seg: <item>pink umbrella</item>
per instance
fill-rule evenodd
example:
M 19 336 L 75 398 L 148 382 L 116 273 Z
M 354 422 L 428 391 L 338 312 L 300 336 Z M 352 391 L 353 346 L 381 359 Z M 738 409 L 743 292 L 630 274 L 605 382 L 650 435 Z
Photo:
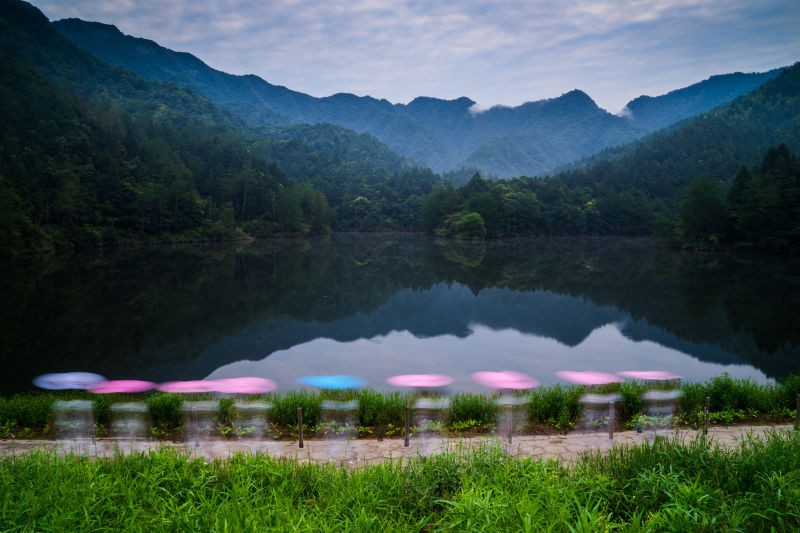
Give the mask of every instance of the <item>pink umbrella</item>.
M 203 393 L 216 391 L 216 382 L 209 380 L 189 380 L 185 381 L 174 381 L 161 384 L 157 387 L 161 392 L 176 393 Z
M 665 371 L 625 371 L 617 373 L 619 375 L 627 378 L 644 380 L 663 381 L 675 380 L 682 378 L 679 375 Z
M 453 382 L 453 378 L 447 375 L 433 374 L 413 374 L 409 375 L 400 375 L 391 377 L 386 380 L 390 385 L 425 388 L 446 386 Z
M 471 374 L 471 377 L 477 382 L 488 387 L 499 389 L 528 389 L 533 388 L 539 385 L 537 380 L 525 374 L 514 371 L 483 371 Z
M 91 392 L 100 394 L 117 393 L 138 393 L 147 391 L 156 388 L 156 384 L 148 381 L 132 380 L 110 380 L 90 389 Z
M 555 374 L 561 378 L 570 382 L 582 385 L 599 385 L 623 381 L 620 377 L 612 374 L 602 372 L 590 371 L 560 371 Z
M 238 378 L 219 379 L 215 381 L 216 391 L 223 393 L 236 394 L 258 394 L 270 392 L 277 389 L 278 385 L 273 381 L 268 379 L 255 377 L 242 377 Z

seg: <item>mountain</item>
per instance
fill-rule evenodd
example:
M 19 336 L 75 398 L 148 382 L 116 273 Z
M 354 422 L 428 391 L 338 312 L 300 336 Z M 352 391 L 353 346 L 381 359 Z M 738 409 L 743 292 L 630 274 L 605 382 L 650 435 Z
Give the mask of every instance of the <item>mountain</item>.
M 616 149 L 611 159 L 599 161 L 585 168 L 560 174 L 533 187 L 540 195 L 564 189 L 580 192 L 578 203 L 592 206 L 591 217 L 598 233 L 630 233 L 634 227 L 645 233 L 652 232 L 655 214 L 660 213 L 669 218 L 675 218 L 687 186 L 694 177 L 707 176 L 726 192 L 741 167 L 759 165 L 771 148 L 783 143 L 794 153 L 800 152 L 800 63 L 796 63 L 751 92 L 668 130 L 660 131 L 630 145 Z M 573 209 L 586 209 L 574 204 Z
M 269 83 L 255 76 L 233 76 L 213 69 L 192 55 L 169 50 L 152 41 L 125 35 L 114 26 L 66 18 L 53 24 L 78 45 L 101 59 L 133 71 L 144 77 L 185 86 L 218 103 L 250 124 L 260 127 L 304 123 L 331 123 L 361 133 L 369 133 L 398 153 L 422 163 L 439 172 L 453 171 L 467 166 L 500 177 L 543 175 L 571 162 L 609 147 L 632 141 L 654 130 L 708 110 L 749 91 L 776 73 L 720 76 L 659 98 L 640 97 L 627 107 L 634 117 L 618 117 L 600 108 L 584 93 L 576 89 L 559 97 L 511 107 L 498 106 L 476 113 L 472 99 L 464 97 L 453 100 L 419 97 L 407 104 L 393 104 L 385 100 L 346 94 L 317 98 Z
M 701 199 L 691 209 L 701 230 L 695 234 L 709 236 L 707 246 L 729 245 L 732 233 L 740 234 L 741 245 L 796 254 L 800 225 L 796 212 L 800 214 L 800 166 L 795 155 L 800 149 L 800 62 L 745 95 L 703 114 L 596 157 L 593 163 L 543 179 L 527 178 L 490 181 L 475 175 L 461 187 L 438 188 L 426 199 L 421 218 L 423 228 L 431 234 L 465 239 L 536 235 L 652 235 L 657 228 L 659 235 L 674 240 L 671 235 L 691 235 L 686 198 L 690 184 L 701 178 L 700 189 L 694 188 L 692 197 Z
M 330 125 L 273 129 L 268 137 L 217 104 L 187 88 L 168 82 L 150 80 L 94 57 L 63 36 L 36 7 L 18 0 L 0 0 L 0 151 L 0 250 L 41 249 L 147 240 L 179 240 L 241 238 L 245 231 L 253 236 L 317 234 L 334 229 L 417 229 L 416 211 L 438 178 L 426 169 L 415 168 L 373 137 Z M 363 197 L 356 209 L 351 203 Z
M 702 82 L 657 97 L 641 96 L 629 102 L 624 109 L 622 114 L 641 130 L 655 131 L 700 114 L 731 101 L 737 97 L 750 92 L 779 74 L 782 69 L 775 69 L 767 72 L 750 74 L 738 73 L 713 76 Z

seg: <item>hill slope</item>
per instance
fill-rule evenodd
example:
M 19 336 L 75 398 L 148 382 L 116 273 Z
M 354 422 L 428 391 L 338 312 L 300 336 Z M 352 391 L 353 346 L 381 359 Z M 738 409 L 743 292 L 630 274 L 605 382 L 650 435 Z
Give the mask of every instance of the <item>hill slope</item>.
M 427 170 L 409 168 L 407 162 L 373 138 L 330 125 L 275 131 L 271 140 L 260 137 L 240 119 L 183 86 L 148 80 L 95 58 L 66 39 L 34 6 L 18 0 L 0 0 L 0 199 L 0 250 L 37 249 L 58 246 L 103 244 L 123 240 L 221 238 L 240 236 L 243 229 L 255 235 L 322 233 L 333 227 L 356 230 L 369 223 L 395 229 L 416 229 L 415 209 L 437 178 Z M 369 209 L 354 210 L 349 203 L 359 196 L 369 200 Z

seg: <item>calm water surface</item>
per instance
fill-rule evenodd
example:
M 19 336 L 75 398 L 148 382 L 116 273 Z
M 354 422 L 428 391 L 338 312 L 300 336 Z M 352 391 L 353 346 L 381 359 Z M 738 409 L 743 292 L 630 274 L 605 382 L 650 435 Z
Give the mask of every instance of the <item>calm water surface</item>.
M 484 391 L 468 375 L 479 370 L 519 370 L 545 383 L 558 383 L 557 370 L 670 370 L 694 381 L 724 373 L 766 382 L 800 370 L 800 267 L 797 260 L 777 257 L 694 254 L 666 250 L 648 240 L 548 238 L 482 243 L 439 243 L 414 235 L 336 235 L 322 240 L 128 248 L 2 259 L 0 266 L 0 355 L 3 365 L 0 390 L 7 393 L 32 389 L 31 378 L 46 372 L 91 371 L 113 379 L 177 380 L 260 375 L 276 380 L 283 389 L 300 387 L 294 380 L 302 375 L 347 373 L 362 376 L 372 388 L 387 389 L 385 378 L 402 373 L 444 373 L 455 377 L 454 390 Z

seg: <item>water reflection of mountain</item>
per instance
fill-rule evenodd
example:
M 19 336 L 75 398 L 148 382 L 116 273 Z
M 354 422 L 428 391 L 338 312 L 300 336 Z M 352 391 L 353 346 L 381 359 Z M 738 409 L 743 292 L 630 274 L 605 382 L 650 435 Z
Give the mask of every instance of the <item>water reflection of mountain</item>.
M 603 324 L 620 323 L 624 334 L 633 340 L 649 340 L 690 355 L 702 361 L 750 364 L 775 378 L 800 369 L 800 271 L 797 260 L 672 252 L 640 239 L 532 239 L 472 244 L 436 243 L 416 235 L 382 236 L 339 235 L 317 241 L 271 241 L 218 246 L 188 246 L 103 250 L 73 254 L 13 258 L 0 264 L 0 292 L 5 296 L 0 311 L 0 391 L 28 388 L 32 376 L 48 371 L 89 370 L 115 377 L 150 377 L 157 380 L 201 377 L 227 361 L 263 358 L 274 352 L 320 337 L 345 340 L 378 336 L 401 329 L 418 336 L 468 335 L 471 322 L 554 339 L 573 347 Z
M 253 322 L 235 334 L 226 337 L 204 352 L 187 366 L 152 368 L 152 380 L 164 375 L 187 374 L 198 378 L 209 374 L 220 366 L 242 360 L 257 361 L 277 352 L 321 338 L 344 342 L 385 336 L 394 331 L 407 331 L 417 337 L 436 337 L 448 335 L 463 337 L 469 336 L 475 323 L 494 329 L 513 329 L 525 334 L 554 339 L 561 344 L 574 347 L 581 343 L 595 330 L 609 323 L 623 324 L 622 333 L 635 340 L 648 340 L 685 353 L 703 361 L 725 364 L 743 364 L 741 359 L 717 346 L 705 344 L 698 345 L 685 341 L 640 321 L 633 321 L 628 315 L 613 307 L 599 306 L 584 299 L 554 294 L 548 291 L 520 292 L 503 289 L 487 289 L 476 294 L 464 286 L 438 284 L 427 291 L 401 290 L 373 312 L 361 313 L 330 322 L 267 319 Z

